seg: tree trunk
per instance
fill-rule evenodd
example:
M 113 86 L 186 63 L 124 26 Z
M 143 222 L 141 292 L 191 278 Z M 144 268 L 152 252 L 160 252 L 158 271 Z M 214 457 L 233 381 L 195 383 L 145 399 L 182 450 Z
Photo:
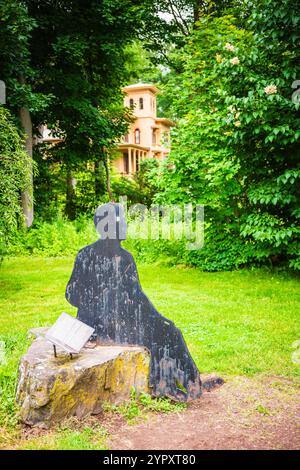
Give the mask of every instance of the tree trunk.
M 74 220 L 76 216 L 76 179 L 72 174 L 71 168 L 67 166 L 67 182 L 66 201 L 66 205 L 65 212 L 67 216 L 70 220 Z
M 107 153 L 104 149 L 103 153 L 104 157 L 104 164 L 106 172 L 106 182 L 108 195 L 111 202 L 114 202 L 113 193 L 112 195 L 111 186 L 110 176 L 109 163 L 109 158 Z
M 27 189 L 21 193 L 21 200 L 22 208 L 25 219 L 25 223 L 28 228 L 32 225 L 34 216 L 33 205 L 33 172 L 32 151 L 33 147 L 32 130 L 32 123 L 30 114 L 29 110 L 25 108 L 21 108 L 19 114 L 22 127 L 26 135 L 25 147 L 26 151 L 30 157 L 30 179 L 29 184 Z
M 205 8 L 205 2 L 202 0 L 194 0 L 194 4 L 193 8 L 194 14 L 193 29 L 197 29 L 197 24 L 196 24 L 199 20 Z
M 99 198 L 105 194 L 105 169 L 102 161 L 98 160 L 95 164 L 95 171 L 94 169 L 95 175 L 95 196 L 98 201 L 100 199 Z

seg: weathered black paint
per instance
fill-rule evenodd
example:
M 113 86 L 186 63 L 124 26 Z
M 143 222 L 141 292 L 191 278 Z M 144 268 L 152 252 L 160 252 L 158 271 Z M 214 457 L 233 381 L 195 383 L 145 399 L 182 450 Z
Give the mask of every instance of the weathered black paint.
M 132 255 L 120 246 L 119 233 L 124 231 L 124 225 L 121 230 L 119 224 L 126 223 L 121 212 L 121 222 L 117 222 L 117 237 L 104 239 L 106 234 L 101 230 L 102 239 L 80 250 L 76 258 L 74 269 L 66 290 L 66 298 L 70 303 L 78 308 L 77 318 L 95 329 L 98 341 L 105 343 L 140 345 L 147 347 L 151 353 L 151 364 L 150 385 L 155 396 L 170 396 L 177 400 L 184 400 L 198 398 L 201 394 L 201 382 L 199 373 L 190 354 L 180 331 L 173 322 L 160 315 L 141 289 L 136 266 Z M 103 218 L 95 216 L 95 226 Z

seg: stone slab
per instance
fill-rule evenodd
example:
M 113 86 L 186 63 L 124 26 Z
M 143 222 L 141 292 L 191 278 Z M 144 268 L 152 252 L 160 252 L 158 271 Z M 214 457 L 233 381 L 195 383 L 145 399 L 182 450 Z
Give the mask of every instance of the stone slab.
M 31 345 L 20 361 L 16 400 L 20 408 L 20 418 L 23 423 L 47 428 L 71 416 L 82 418 L 87 415 L 101 412 L 103 402 L 119 403 L 129 398 L 132 386 L 136 389 L 137 393 L 149 392 L 150 354 L 145 348 L 138 346 L 97 346 L 93 349 L 85 348 L 71 359 L 68 353 L 58 347 L 56 359 L 53 354 L 53 346 L 42 337 L 38 337 Z

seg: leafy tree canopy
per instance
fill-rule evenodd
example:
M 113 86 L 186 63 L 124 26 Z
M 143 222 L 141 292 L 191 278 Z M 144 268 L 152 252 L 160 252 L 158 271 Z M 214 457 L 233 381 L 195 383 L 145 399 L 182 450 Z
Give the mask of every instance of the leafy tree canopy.
M 290 266 L 299 268 L 299 153 L 300 129 L 299 100 L 292 97 L 294 81 L 300 76 L 299 61 L 300 18 L 297 14 L 297 2 L 293 0 L 281 0 L 276 3 L 276 11 L 271 0 L 261 0 L 257 2 L 244 2 L 252 11 L 243 30 L 240 26 L 241 22 L 231 17 L 213 18 L 209 16 L 201 18 L 197 27 L 178 57 L 182 64 L 183 74 L 174 74 L 168 88 L 174 116 L 179 121 L 174 137 L 171 158 L 176 170 L 169 164 L 166 168 L 161 183 L 162 199 L 174 202 L 192 200 L 206 205 L 206 220 L 209 225 L 207 235 L 209 241 L 210 234 L 222 234 L 224 247 L 227 234 L 235 240 L 244 242 L 244 257 L 239 255 L 232 263 L 240 264 L 248 259 L 288 259 Z

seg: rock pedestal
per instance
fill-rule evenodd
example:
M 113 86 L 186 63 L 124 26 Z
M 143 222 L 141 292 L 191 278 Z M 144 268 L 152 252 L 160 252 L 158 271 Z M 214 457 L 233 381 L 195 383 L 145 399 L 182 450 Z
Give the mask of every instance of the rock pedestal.
M 69 354 L 57 348 L 57 357 L 54 357 L 52 345 L 42 338 L 37 338 L 20 361 L 19 374 L 16 400 L 20 407 L 20 417 L 22 422 L 31 425 L 38 425 L 42 427 L 49 427 L 72 415 L 82 419 L 85 415 L 101 413 L 102 402 L 119 403 L 129 398 L 132 386 L 138 393 L 149 392 L 150 353 L 143 347 L 115 346 L 97 346 L 93 349 L 84 348 L 81 353 L 70 358 Z

